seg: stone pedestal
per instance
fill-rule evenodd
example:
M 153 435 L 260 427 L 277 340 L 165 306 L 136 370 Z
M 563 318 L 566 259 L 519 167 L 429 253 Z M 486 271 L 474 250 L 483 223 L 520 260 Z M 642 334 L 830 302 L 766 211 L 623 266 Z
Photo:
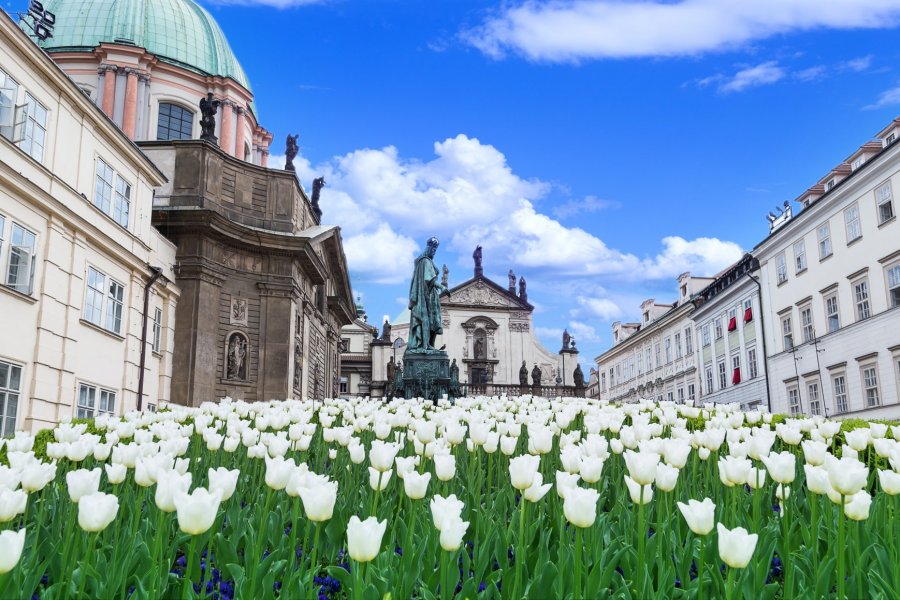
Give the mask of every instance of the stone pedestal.
M 450 392 L 449 356 L 445 351 L 431 350 L 426 352 L 405 352 L 403 359 L 403 391 L 397 390 L 396 395 L 408 398 L 421 397 L 428 400 L 436 401 Z

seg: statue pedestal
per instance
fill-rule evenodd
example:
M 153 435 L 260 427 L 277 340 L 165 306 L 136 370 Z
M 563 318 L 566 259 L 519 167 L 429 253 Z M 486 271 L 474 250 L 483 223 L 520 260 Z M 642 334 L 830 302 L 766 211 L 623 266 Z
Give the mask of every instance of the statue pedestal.
M 397 394 L 406 398 L 421 397 L 435 402 L 446 394 L 450 395 L 450 363 L 448 355 L 445 351 L 435 350 L 427 351 L 407 351 L 403 357 L 403 392 L 397 390 Z

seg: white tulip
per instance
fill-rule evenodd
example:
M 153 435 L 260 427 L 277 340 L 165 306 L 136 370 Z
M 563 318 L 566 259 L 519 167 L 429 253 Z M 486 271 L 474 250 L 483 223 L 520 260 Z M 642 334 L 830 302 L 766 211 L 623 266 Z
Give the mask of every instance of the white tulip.
M 593 489 L 587 489 L 574 486 L 568 490 L 564 499 L 563 508 L 564 514 L 568 522 L 577 527 L 582 528 L 590 527 L 595 523 L 597 512 L 597 506 L 599 499 L 599 493 Z
M 121 483 L 125 480 L 127 473 L 127 468 L 124 464 L 116 463 L 111 463 L 104 466 L 108 480 L 111 484 L 116 485 Z
M 705 536 L 713 529 L 715 521 L 715 505 L 711 499 L 706 498 L 701 502 L 690 499 L 687 505 L 678 501 L 677 505 L 692 532 L 697 535 Z
M 17 533 L 9 530 L 0 532 L 0 575 L 7 573 L 13 569 L 19 562 L 24 546 L 25 541 L 26 529 L 22 528 Z
M 424 498 L 431 477 L 431 473 L 420 474 L 415 471 L 410 471 L 403 477 L 404 485 L 404 490 L 406 494 L 410 499 L 417 500 Z
M 648 504 L 652 500 L 653 494 L 653 487 L 649 484 L 642 486 L 637 482 L 627 475 L 624 476 L 626 486 L 628 489 L 631 500 L 636 504 Z
M 0 523 L 9 522 L 17 516 L 24 513 L 26 507 L 28 495 L 24 490 L 11 490 L 4 487 L 0 487 Z
M 758 541 L 758 534 L 749 534 L 744 528 L 738 527 L 730 531 L 720 523 L 718 525 L 718 546 L 720 558 L 731 568 L 745 568 L 748 564 L 752 556 Z
M 629 450 L 624 453 L 625 462 L 632 480 L 642 485 L 647 485 L 651 484 L 655 481 L 658 463 L 660 458 L 658 454 L 646 452 L 634 452 Z
M 540 460 L 539 456 L 527 454 L 509 460 L 509 471 L 512 485 L 516 489 L 521 491 L 531 487 L 540 464 Z
M 178 524 L 181 531 L 191 535 L 199 535 L 209 530 L 215 520 L 221 501 L 221 491 L 217 490 L 212 492 L 203 488 L 197 488 L 190 495 L 183 492 L 176 493 L 175 500 Z
M 450 454 L 444 455 L 435 455 L 434 458 L 435 474 L 440 481 L 450 481 L 454 477 L 456 469 L 455 462 L 455 456 Z
M 99 492 L 95 493 L 83 496 L 78 503 L 78 523 L 83 530 L 89 532 L 101 532 L 115 519 L 119 506 L 118 496 Z
M 77 504 L 82 497 L 91 494 L 95 493 L 99 490 L 101 471 L 99 467 L 92 470 L 80 469 L 66 473 L 66 479 L 69 496 L 72 501 Z
M 376 517 L 369 517 L 363 522 L 355 515 L 350 518 L 347 527 L 348 553 L 352 559 L 362 563 L 371 561 L 378 555 L 383 537 L 386 529 L 387 521 L 378 521 Z
M 552 483 L 543 484 L 543 478 L 541 472 L 536 472 L 534 480 L 531 486 L 522 492 L 525 500 L 534 503 L 543 498 L 552 486 Z
M 376 491 L 383 491 L 387 486 L 392 474 L 392 471 L 381 472 L 372 467 L 368 467 L 370 477 L 369 479 L 370 487 Z

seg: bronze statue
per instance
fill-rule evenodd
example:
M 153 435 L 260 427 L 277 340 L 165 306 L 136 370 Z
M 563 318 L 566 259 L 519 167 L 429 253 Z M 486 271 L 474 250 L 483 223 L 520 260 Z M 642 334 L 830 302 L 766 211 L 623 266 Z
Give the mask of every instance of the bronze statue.
M 441 284 L 444 288 L 448 288 L 449 270 L 445 263 L 442 267 L 442 275 Z
M 393 385 L 394 381 L 396 377 L 396 370 L 397 366 L 394 361 L 394 357 L 391 356 L 387 364 L 387 377 L 388 385 Z
M 482 263 L 482 248 L 479 244 L 473 252 L 473 257 L 475 265 L 475 275 L 479 276 L 483 274 Z
M 392 388 L 392 396 L 396 396 L 401 394 L 403 390 L 403 370 L 401 365 L 397 364 L 396 369 L 395 376 Z
M 385 341 L 390 341 L 391 337 L 392 326 L 386 317 L 383 324 L 382 334 L 381 335 L 381 339 Z
M 533 368 L 531 373 L 532 381 L 532 385 L 535 387 L 540 387 L 541 383 L 541 378 L 542 374 L 537 364 L 535 364 Z
M 527 301 L 526 281 L 524 277 L 519 278 L 519 298 L 523 301 Z
M 577 364 L 575 369 L 573 373 L 573 379 L 575 387 L 578 388 L 584 387 L 584 375 L 582 370 L 580 364 Z
M 462 396 L 459 381 L 459 369 L 455 357 L 451 363 L 449 372 L 450 376 L 449 395 L 455 398 Z
M 522 365 L 519 371 L 519 381 L 521 386 L 528 386 L 528 371 L 525 360 L 523 360 Z
M 201 98 L 199 105 L 201 113 L 200 125 L 201 127 L 201 135 L 199 139 L 209 141 L 217 145 L 217 138 L 215 134 L 215 128 L 216 124 L 215 120 L 221 101 L 217 99 L 213 99 L 213 95 L 210 91 L 205 98 Z
M 438 272 L 432 260 L 436 252 L 439 242 L 438 238 L 432 237 L 427 242 L 426 247 L 416 261 L 410 287 L 409 300 L 410 319 L 409 334 L 407 345 L 407 352 L 424 351 L 433 351 L 437 335 L 443 333 L 440 309 L 440 294 L 447 289 L 438 282 Z
M 299 149 L 297 141 L 299 137 L 299 134 L 293 135 L 287 134 L 285 154 L 286 160 L 284 170 L 292 172 L 297 171 L 293 163 L 294 158 L 297 156 Z
M 326 182 L 324 177 L 319 177 L 314 180 L 312 186 L 312 194 L 311 201 L 312 207 L 317 219 L 321 219 L 322 211 L 320 208 L 319 201 L 320 193 Z

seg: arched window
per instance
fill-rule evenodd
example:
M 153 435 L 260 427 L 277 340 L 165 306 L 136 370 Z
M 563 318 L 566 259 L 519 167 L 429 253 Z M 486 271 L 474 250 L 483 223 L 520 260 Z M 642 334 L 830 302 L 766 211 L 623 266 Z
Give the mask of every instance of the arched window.
M 244 148 L 244 161 L 248 162 L 252 162 L 252 155 L 250 145 L 245 143 Z
M 193 126 L 194 112 L 175 104 L 169 103 L 160 103 L 159 107 L 157 133 L 157 140 L 172 140 L 191 139 Z

